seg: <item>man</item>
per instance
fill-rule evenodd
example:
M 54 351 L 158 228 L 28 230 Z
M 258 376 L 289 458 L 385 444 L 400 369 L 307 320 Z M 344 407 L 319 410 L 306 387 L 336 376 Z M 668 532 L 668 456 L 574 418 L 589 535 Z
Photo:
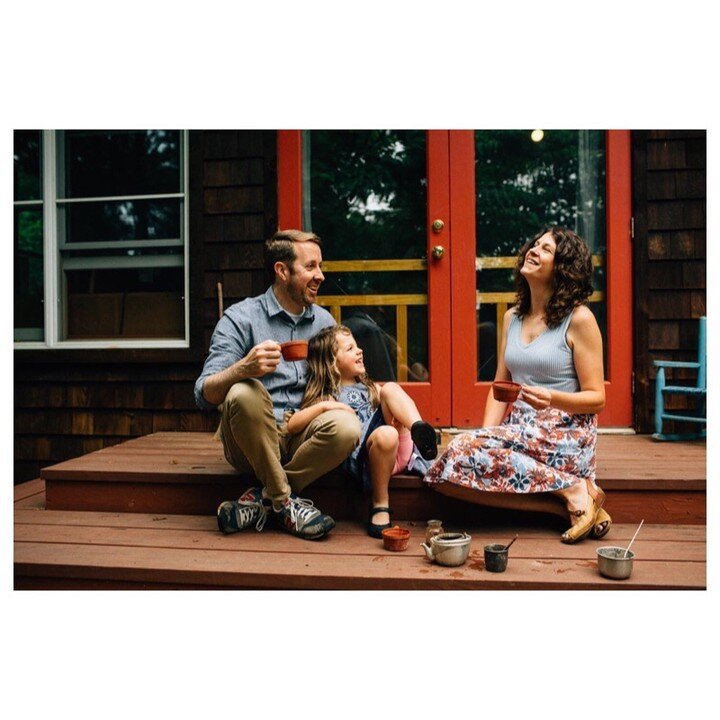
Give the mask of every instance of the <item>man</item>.
M 305 539 L 317 539 L 328 533 L 335 525 L 334 520 L 295 494 L 320 476 L 341 464 L 360 440 L 360 424 L 354 413 L 338 410 L 324 412 L 299 435 L 288 436 L 279 432 L 285 412 L 299 409 L 306 385 L 306 361 L 288 362 L 281 357 L 280 342 L 308 338 L 336 322 L 328 312 L 315 304 L 319 287 L 324 279 L 320 239 L 312 233 L 288 230 L 276 233 L 265 245 L 265 266 L 275 281 L 263 295 L 241 301 L 228 308 L 216 326 L 203 370 L 195 385 L 196 404 L 203 409 L 223 404 L 220 432 L 226 458 L 240 473 L 254 473 L 262 485 L 246 491 L 238 501 L 223 502 L 218 509 L 218 525 L 223 532 L 236 532 L 252 525 L 261 530 L 270 514 L 284 530 Z

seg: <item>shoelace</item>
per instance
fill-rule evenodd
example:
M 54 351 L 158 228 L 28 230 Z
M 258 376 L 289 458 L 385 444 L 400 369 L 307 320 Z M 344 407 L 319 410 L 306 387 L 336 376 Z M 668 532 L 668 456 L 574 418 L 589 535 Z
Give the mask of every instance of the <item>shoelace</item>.
M 289 499 L 290 505 L 290 518 L 299 531 L 312 519 L 319 515 L 320 511 L 314 507 L 313 501 L 299 497 L 294 499 Z
M 239 500 L 238 503 L 240 505 L 239 512 L 241 521 L 241 525 L 252 520 L 252 514 L 257 509 L 259 513 L 259 517 L 255 526 L 255 527 L 258 532 L 262 530 L 265 524 L 267 517 L 267 512 L 263 502 L 247 501 Z

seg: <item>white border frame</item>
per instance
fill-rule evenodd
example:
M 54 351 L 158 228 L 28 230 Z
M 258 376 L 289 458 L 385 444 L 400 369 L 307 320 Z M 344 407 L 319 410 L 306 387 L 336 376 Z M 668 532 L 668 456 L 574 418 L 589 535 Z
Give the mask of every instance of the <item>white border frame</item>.
M 58 216 L 56 138 L 56 130 L 42 130 L 43 208 L 44 294 L 45 341 L 14 341 L 14 349 L 23 350 L 76 349 L 129 349 L 190 348 L 189 326 L 189 131 L 180 129 L 181 141 L 180 145 L 183 194 L 165 195 L 161 197 L 179 197 L 182 212 L 184 275 L 184 292 L 183 296 L 185 333 L 185 340 L 158 339 L 126 340 L 119 339 L 105 340 L 58 340 L 58 326 L 60 315 L 60 269 L 58 260 L 59 246 L 57 231 Z

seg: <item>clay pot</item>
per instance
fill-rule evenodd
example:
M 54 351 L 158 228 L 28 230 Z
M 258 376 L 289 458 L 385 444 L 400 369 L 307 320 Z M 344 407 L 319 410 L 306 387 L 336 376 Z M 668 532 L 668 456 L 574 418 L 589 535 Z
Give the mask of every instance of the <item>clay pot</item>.
M 391 551 L 403 551 L 407 549 L 410 536 L 410 531 L 396 525 L 396 526 L 382 530 L 382 538 L 385 549 Z
M 521 389 L 521 385 L 520 384 L 508 381 L 497 381 L 492 384 L 493 394 L 496 401 L 510 403 L 516 400 Z
M 283 358 L 287 361 L 296 361 L 306 359 L 308 354 L 308 340 L 297 340 L 283 343 L 280 345 Z

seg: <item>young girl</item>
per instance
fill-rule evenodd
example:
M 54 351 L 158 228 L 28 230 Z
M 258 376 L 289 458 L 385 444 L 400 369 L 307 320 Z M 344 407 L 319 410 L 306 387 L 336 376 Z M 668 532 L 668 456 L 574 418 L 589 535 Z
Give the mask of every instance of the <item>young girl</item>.
M 380 539 L 382 530 L 391 526 L 388 489 L 390 477 L 406 469 L 413 450 L 413 442 L 423 459 L 431 459 L 437 456 L 437 442 L 434 428 L 422 420 L 414 402 L 397 383 L 389 382 L 379 388 L 366 374 L 363 359 L 363 352 L 357 345 L 350 330 L 346 326 L 338 325 L 324 329 L 309 341 L 308 356 L 308 381 L 301 408 L 288 419 L 286 429 L 289 434 L 296 435 L 324 411 L 341 409 L 357 413 L 363 429 L 362 440 L 344 464 L 346 469 L 372 493 L 372 507 L 368 523 L 368 534 Z

